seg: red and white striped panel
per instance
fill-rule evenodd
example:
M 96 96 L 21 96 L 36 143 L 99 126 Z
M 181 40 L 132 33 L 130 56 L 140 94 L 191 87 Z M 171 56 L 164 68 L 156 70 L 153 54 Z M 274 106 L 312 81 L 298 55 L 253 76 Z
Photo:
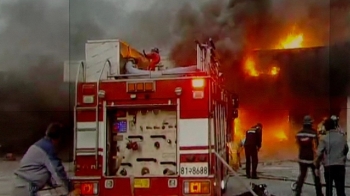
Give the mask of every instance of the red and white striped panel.
M 180 119 L 178 125 L 179 123 L 178 130 L 178 143 L 180 150 L 180 154 L 202 154 L 209 153 L 209 119 L 207 118 L 200 118 L 196 119 Z M 214 145 L 214 132 L 213 125 L 211 125 L 211 145 Z
M 77 156 L 92 155 L 94 155 L 94 152 L 93 152 L 96 147 L 96 131 L 95 133 L 96 127 L 96 122 L 77 122 Z M 98 145 L 99 151 L 99 155 L 103 155 L 103 153 L 106 143 L 105 123 L 103 122 L 99 122 L 99 147 Z

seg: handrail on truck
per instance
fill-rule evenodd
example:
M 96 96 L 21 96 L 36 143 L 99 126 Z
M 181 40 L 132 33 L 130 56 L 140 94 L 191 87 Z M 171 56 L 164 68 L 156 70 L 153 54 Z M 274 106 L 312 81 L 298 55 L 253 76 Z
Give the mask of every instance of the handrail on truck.
M 137 76 L 141 77 L 142 76 L 146 76 L 150 78 L 154 78 L 152 76 L 152 71 L 149 71 L 149 73 L 141 74 L 128 74 L 112 75 L 108 75 L 107 78 L 122 77 L 137 77 Z M 192 74 L 205 73 L 207 72 L 199 71 L 181 71 L 183 72 L 166 73 L 162 73 L 159 75 L 164 76 L 174 76 L 186 74 Z
M 79 67 L 78 65 L 78 69 L 76 74 L 75 83 L 75 99 L 74 114 L 74 136 L 73 153 L 73 160 L 74 164 L 76 160 L 76 156 L 77 140 L 77 118 L 76 114 L 77 110 L 77 103 L 78 99 L 77 96 L 78 90 L 77 88 L 79 80 L 79 77 L 81 69 L 82 69 L 83 73 L 83 82 L 85 82 L 86 78 L 86 69 L 85 65 L 83 61 L 82 60 Z
M 109 65 L 109 72 L 111 71 L 111 67 L 112 67 L 111 63 L 109 59 L 108 58 L 105 62 L 103 67 L 99 75 L 99 77 L 97 82 L 97 86 L 96 93 L 97 91 L 96 102 L 96 134 L 96 138 L 95 155 L 95 159 L 96 168 L 98 168 L 98 160 L 99 142 L 99 90 L 101 78 L 107 64 Z M 107 74 L 108 76 L 108 73 Z
M 259 196 L 250 188 L 252 187 L 250 187 L 240 179 L 238 173 L 234 171 L 226 161 L 215 151 L 213 151 L 216 156 L 227 169 L 234 174 L 234 178 L 235 176 L 241 184 L 248 189 L 250 193 L 254 196 Z

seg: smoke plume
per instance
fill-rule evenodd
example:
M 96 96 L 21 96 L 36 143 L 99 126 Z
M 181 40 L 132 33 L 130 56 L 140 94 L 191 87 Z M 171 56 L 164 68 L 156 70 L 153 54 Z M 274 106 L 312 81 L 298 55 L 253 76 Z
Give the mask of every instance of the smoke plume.
M 195 63 L 196 54 L 194 40 L 205 41 L 210 37 L 216 42 L 223 73 L 226 74 L 229 88 L 246 97 L 241 97 L 243 102 L 250 102 L 251 106 L 270 108 L 272 103 L 268 101 L 275 97 L 288 99 L 292 100 L 294 95 L 299 96 L 322 97 L 328 100 L 330 95 L 343 96 L 350 83 L 348 77 L 349 71 L 348 66 L 349 60 L 348 53 L 349 45 L 342 44 L 350 41 L 350 1 L 344 0 L 331 0 L 325 1 L 307 0 L 222 0 L 220 1 L 210 1 L 198 8 L 188 5 L 179 10 L 176 22 L 176 34 L 183 39 L 175 43 L 171 52 L 171 57 L 178 65 L 183 66 Z M 271 57 L 270 61 L 278 62 L 281 71 L 278 77 L 258 78 L 247 77 L 243 70 L 243 59 L 246 54 L 259 53 L 254 50 L 262 51 L 258 56 Z M 308 49 L 293 52 L 289 51 L 278 51 L 264 54 L 264 50 L 273 49 L 291 33 L 302 33 L 304 38 L 303 45 L 311 47 L 327 46 L 337 44 L 341 46 L 328 48 Z M 277 108 L 287 108 L 286 102 L 275 102 Z
M 195 54 L 192 46 L 194 39 L 204 40 L 209 37 L 213 38 L 221 52 L 231 56 L 240 52 L 255 49 L 267 49 L 272 48 L 283 38 L 293 31 L 304 33 L 305 44 L 309 46 L 318 46 L 350 40 L 350 17 L 349 13 L 350 3 L 346 0 L 332 0 L 328 1 L 306 0 L 244 0 L 222 0 L 220 1 L 211 1 L 201 7 L 200 10 L 195 11 L 192 6 L 186 6 L 178 12 L 177 28 L 177 34 L 183 38 L 174 45 L 171 55 L 173 59 L 181 65 L 184 64 L 185 54 Z
M 71 85 L 63 83 L 63 60 L 79 60 L 84 59 L 85 41 L 93 39 L 122 39 L 138 49 L 144 49 L 148 50 L 152 47 L 159 47 L 161 52 L 166 52 L 174 39 L 170 24 L 174 17 L 177 10 L 183 5 L 185 1 L 172 0 L 167 2 L 152 0 L 148 1 L 112 0 L 97 1 L 93 0 L 67 0 L 63 1 L 47 0 L 2 0 L 0 4 L 0 71 L 0 84 L 1 88 L 0 96 L 3 101 L 0 105 L 1 116 L 0 125 L 2 134 L 7 136 L 0 138 L 3 152 L 11 150 L 23 150 L 42 134 L 47 124 L 51 121 L 61 121 L 71 126 L 72 116 L 69 110 L 73 104 L 69 98 L 73 90 Z M 10 145 L 21 143 L 24 145 Z
M 350 1 L 344 0 L 330 0 L 326 1 L 308 0 L 222 0 L 209 2 L 196 9 L 187 4 L 178 13 L 176 24 L 176 34 L 182 39 L 175 43 L 171 52 L 171 57 L 178 65 L 183 66 L 195 63 L 196 54 L 194 40 L 205 41 L 211 37 L 216 44 L 223 72 L 227 79 L 228 87 L 239 95 L 240 99 L 239 118 L 235 122 L 241 125 L 234 131 L 243 132 L 258 122 L 263 123 L 265 143 L 263 145 L 264 152 L 275 158 L 281 158 L 282 151 L 284 158 L 295 157 L 295 152 L 290 149 L 294 144 L 295 132 L 301 128 L 303 116 L 309 114 L 318 122 L 325 116 L 329 115 L 330 107 L 336 107 L 339 113 L 340 103 L 333 103 L 331 96 L 346 96 L 344 92 L 349 84 L 350 45 L 342 44 L 350 41 Z M 248 54 L 257 56 L 260 61 L 268 60 L 267 66 L 271 67 L 271 62 L 276 63 L 281 70 L 277 76 L 268 76 L 250 77 L 243 72 L 243 57 Z M 274 48 L 291 33 L 303 34 L 303 45 L 310 47 L 327 46 L 335 44 L 339 46 L 329 48 L 323 47 L 290 51 L 283 50 L 273 51 L 266 51 Z M 285 133 L 286 141 L 278 141 L 279 133 Z M 279 148 L 277 153 L 275 146 L 278 142 Z M 287 150 L 282 150 L 283 146 Z

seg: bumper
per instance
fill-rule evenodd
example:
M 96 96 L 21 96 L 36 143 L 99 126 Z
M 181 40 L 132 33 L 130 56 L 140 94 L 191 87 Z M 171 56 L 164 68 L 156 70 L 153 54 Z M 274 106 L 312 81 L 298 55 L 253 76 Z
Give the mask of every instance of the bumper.
M 96 182 L 98 183 L 98 189 L 97 194 L 92 194 L 92 195 L 97 196 L 153 196 L 189 196 L 193 195 L 202 196 L 214 196 L 217 191 L 217 187 L 213 176 L 209 177 L 201 178 L 182 178 L 176 176 L 174 177 L 151 177 L 133 178 L 135 179 L 122 177 L 104 178 L 99 177 L 93 178 L 87 178 L 81 177 L 77 178 L 73 178 L 73 182 L 77 184 L 91 183 Z M 209 191 L 204 194 L 199 193 L 201 191 L 200 182 L 206 182 L 206 185 L 210 185 Z M 186 187 L 187 185 L 187 191 L 191 190 L 194 193 L 197 189 L 197 193 L 186 194 L 185 191 Z M 188 182 L 192 182 L 190 187 Z M 84 196 L 84 190 L 81 195 Z M 91 194 L 85 194 L 90 196 Z M 217 185 L 220 187 L 220 184 Z

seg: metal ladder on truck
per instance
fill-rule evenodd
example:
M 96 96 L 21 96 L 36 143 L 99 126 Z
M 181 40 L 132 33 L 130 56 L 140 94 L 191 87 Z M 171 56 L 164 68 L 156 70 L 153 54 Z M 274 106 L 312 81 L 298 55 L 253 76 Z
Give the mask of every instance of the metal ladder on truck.
M 96 98 L 96 104 L 95 106 L 87 107 L 79 107 L 77 103 L 78 101 L 78 83 L 80 82 L 85 83 L 86 81 L 86 66 L 83 61 L 78 68 L 77 75 L 76 73 L 75 88 L 75 96 L 74 117 L 74 140 L 73 157 L 73 161 L 75 165 L 76 163 L 77 147 L 77 132 L 79 131 L 77 125 L 77 112 L 80 111 L 94 110 L 95 112 L 95 122 L 96 124 L 94 129 L 92 130 L 96 132 L 95 150 L 94 148 L 95 160 L 95 169 L 98 169 L 99 167 L 98 154 L 99 156 L 99 96 L 100 98 L 99 89 L 102 75 L 104 71 L 107 64 L 111 69 L 111 63 L 108 58 L 105 62 L 103 67 L 99 74 L 99 79 L 95 82 L 97 83 L 96 88 L 97 95 Z M 83 78 L 82 81 L 79 81 L 80 75 L 82 71 Z

